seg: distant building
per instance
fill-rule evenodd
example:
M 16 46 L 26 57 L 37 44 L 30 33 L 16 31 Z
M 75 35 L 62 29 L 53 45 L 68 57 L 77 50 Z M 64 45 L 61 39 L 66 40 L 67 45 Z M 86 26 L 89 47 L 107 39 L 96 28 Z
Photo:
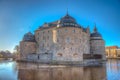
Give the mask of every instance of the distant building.
M 107 46 L 105 52 L 106 50 L 106 57 L 110 58 L 114 58 L 118 57 L 118 55 L 120 51 L 118 48 L 118 46 Z
M 116 49 L 117 53 L 117 57 L 120 57 L 120 48 Z
M 81 62 L 84 60 L 90 59 L 94 59 L 105 60 L 105 45 L 104 40 L 103 40 L 101 35 L 97 30 L 96 25 L 93 32 L 94 33 L 90 33 L 89 27 L 85 28 L 78 24 L 75 19 L 68 14 L 67 14 L 59 20 L 50 23 L 46 23 L 38 28 L 35 32 L 35 34 L 33 34 L 30 32 L 26 33 L 23 38 L 23 39 L 20 43 L 20 47 L 21 59 L 34 60 L 34 61 L 45 62 Z

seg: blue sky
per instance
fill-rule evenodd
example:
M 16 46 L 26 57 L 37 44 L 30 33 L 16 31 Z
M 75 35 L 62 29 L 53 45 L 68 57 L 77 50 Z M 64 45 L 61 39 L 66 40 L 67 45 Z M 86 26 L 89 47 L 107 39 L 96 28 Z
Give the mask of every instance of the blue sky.
M 0 0 L 0 50 L 8 50 L 13 51 L 15 45 L 19 44 L 19 41 L 21 41 L 24 34 L 30 31 L 34 33 L 34 29 L 35 30 L 41 25 L 45 23 L 43 22 L 49 22 L 54 21 L 59 19 L 65 15 L 67 11 L 67 7 L 70 15 L 76 19 L 79 24 L 85 27 L 89 25 L 92 33 L 92 31 L 95 23 L 96 23 L 98 30 L 102 35 L 106 43 L 106 46 L 115 45 L 116 45 L 120 46 L 120 0 Z

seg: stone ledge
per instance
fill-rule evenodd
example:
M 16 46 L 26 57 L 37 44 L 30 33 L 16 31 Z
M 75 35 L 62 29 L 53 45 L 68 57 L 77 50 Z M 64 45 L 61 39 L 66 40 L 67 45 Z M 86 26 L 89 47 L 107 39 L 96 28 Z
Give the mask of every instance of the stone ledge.
M 28 62 L 32 63 L 43 64 L 56 65 L 60 65 L 73 66 L 101 66 L 105 64 L 106 62 L 106 60 L 91 60 L 77 61 L 41 61 L 27 60 L 16 60 L 19 62 L 26 62 L 30 63 Z

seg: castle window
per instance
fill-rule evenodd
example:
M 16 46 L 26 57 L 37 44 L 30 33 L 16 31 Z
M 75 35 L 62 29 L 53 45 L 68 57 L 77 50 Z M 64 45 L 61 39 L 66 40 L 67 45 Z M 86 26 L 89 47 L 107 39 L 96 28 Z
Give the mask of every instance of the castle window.
M 46 51 L 45 54 L 48 54 Z
M 38 54 L 38 58 L 39 60 L 39 56 Z
M 49 34 L 49 31 L 48 32 Z
M 68 43 L 70 42 L 70 38 L 68 36 L 66 39 L 67 44 Z
M 61 54 L 63 53 L 61 53 L 56 54 L 60 57 L 64 56 Z

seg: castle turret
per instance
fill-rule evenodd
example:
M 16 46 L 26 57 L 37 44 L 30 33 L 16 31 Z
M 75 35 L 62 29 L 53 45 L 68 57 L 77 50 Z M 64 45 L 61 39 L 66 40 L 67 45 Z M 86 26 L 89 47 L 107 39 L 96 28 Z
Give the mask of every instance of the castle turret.
M 74 18 L 72 17 L 67 13 L 65 16 L 60 19 L 60 25 L 63 27 L 70 27 L 68 26 L 74 27 L 78 27 L 79 26 Z
M 29 32 L 25 34 L 23 38 L 23 41 L 28 42 L 35 42 L 35 38 L 33 34 L 30 32 Z
M 101 34 L 97 31 L 96 24 L 93 31 L 93 33 L 91 33 L 90 38 L 90 53 L 96 57 L 94 58 L 105 60 L 105 44 L 104 39 L 103 41 Z
M 28 53 L 29 54 L 36 53 L 36 44 L 34 35 L 30 32 L 29 32 L 25 34 L 22 41 L 20 43 L 20 56 L 22 59 L 25 58 L 23 59 L 27 58 Z

